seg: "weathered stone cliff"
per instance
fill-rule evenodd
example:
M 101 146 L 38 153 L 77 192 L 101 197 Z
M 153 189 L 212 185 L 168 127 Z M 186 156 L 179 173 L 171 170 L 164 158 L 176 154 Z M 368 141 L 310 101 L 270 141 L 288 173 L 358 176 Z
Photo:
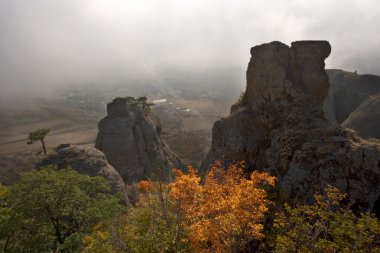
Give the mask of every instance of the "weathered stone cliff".
M 298 41 L 292 43 L 290 47 L 279 42 L 273 42 L 253 47 L 251 51 L 251 59 L 248 66 L 246 91 L 244 95 L 237 103 L 232 106 L 230 115 L 216 122 L 213 127 L 213 135 L 212 146 L 202 165 L 202 169 L 207 169 L 210 163 L 220 159 L 227 163 L 234 161 L 246 160 L 249 169 L 257 169 L 269 172 L 278 177 L 279 184 L 293 196 L 310 197 L 316 191 L 322 190 L 327 184 L 332 184 L 349 193 L 351 201 L 361 208 L 372 208 L 380 195 L 380 144 L 361 139 L 352 132 L 328 122 L 324 117 L 322 106 L 329 90 L 329 81 L 324 68 L 324 60 L 329 56 L 331 49 L 330 44 L 326 41 Z
M 369 138 L 375 138 L 380 139 L 380 91 L 377 95 L 371 96 L 365 100 L 362 104 L 356 108 L 342 124 L 343 127 L 353 129 L 361 136 Z
M 325 100 L 323 108 L 325 113 L 325 117 L 331 122 L 340 124 L 344 127 L 354 129 L 360 136 L 368 138 L 376 138 L 380 139 L 380 128 L 379 124 L 380 118 L 379 104 L 380 94 L 380 77 L 375 75 L 362 75 L 355 73 L 339 70 L 326 70 L 329 77 L 330 86 L 327 98 Z
M 180 162 L 161 138 L 161 126 L 158 120 L 151 111 L 146 103 L 129 98 L 117 98 L 107 105 L 107 109 L 108 115 L 98 123 L 99 131 L 96 141 L 96 147 L 104 153 L 108 160 L 115 168 L 127 183 L 133 183 L 145 178 L 153 177 L 158 175 L 159 168 L 171 169 L 180 166 Z
M 341 124 L 348 118 L 350 114 L 371 96 L 375 95 L 380 92 L 380 77 L 375 75 L 367 75 L 369 74 L 362 75 L 355 73 L 344 71 L 342 70 L 330 69 L 326 71 L 328 75 L 330 83 L 329 93 L 324 103 L 325 118 L 332 122 Z

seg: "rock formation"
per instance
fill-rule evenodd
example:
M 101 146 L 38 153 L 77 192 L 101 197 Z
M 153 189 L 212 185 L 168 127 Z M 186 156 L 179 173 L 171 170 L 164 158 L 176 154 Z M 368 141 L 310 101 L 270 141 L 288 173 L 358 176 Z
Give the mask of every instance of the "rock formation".
M 104 177 L 111 187 L 114 192 L 118 192 L 125 193 L 125 188 L 124 181 L 118 173 L 107 161 L 103 153 L 98 150 L 94 148 L 76 145 L 66 144 L 62 144 L 56 148 L 54 152 L 49 152 L 49 156 L 45 159 L 38 163 L 37 167 L 41 167 L 52 164 L 56 165 L 60 168 L 64 168 L 70 166 L 79 173 L 84 174 L 91 176 L 100 176 Z
M 339 70 L 330 69 L 326 71 L 329 77 L 330 85 L 328 95 L 324 103 L 324 107 L 326 119 L 332 122 L 342 124 L 349 116 L 351 112 L 352 112 L 369 97 L 375 95 L 380 92 L 380 77 L 373 75 L 358 75 L 360 74 Z
M 213 127 L 212 146 L 202 165 L 202 169 L 207 169 L 210 164 L 219 158 L 226 163 L 244 160 L 248 163 L 248 169 L 257 169 L 266 171 L 278 177 L 279 184 L 293 196 L 311 197 L 315 191 L 320 191 L 328 184 L 332 184 L 349 193 L 351 201 L 357 206 L 364 209 L 373 208 L 380 195 L 380 144 L 361 139 L 352 132 L 337 125 L 333 125 L 324 118 L 323 103 L 328 93 L 329 81 L 324 68 L 324 60 L 329 56 L 331 49 L 330 44 L 326 41 L 299 41 L 291 43 L 291 47 L 279 42 L 273 42 L 253 47 L 251 51 L 251 58 L 247 71 L 247 84 L 245 94 L 237 103 L 232 106 L 230 115 L 216 122 Z
M 99 131 L 96 141 L 96 148 L 102 151 L 110 162 L 124 179 L 128 183 L 136 182 L 142 179 L 157 176 L 159 168 L 169 169 L 180 166 L 180 162 L 161 138 L 161 125 L 144 101 L 139 101 L 129 97 L 125 98 L 117 98 L 107 105 L 107 109 L 108 115 L 98 123 Z
M 345 127 L 354 129 L 360 136 L 368 138 L 372 137 L 376 138 L 380 138 L 380 129 L 379 124 L 380 116 L 376 107 L 376 100 L 380 98 L 380 77 L 373 75 L 360 75 L 355 73 L 339 70 L 327 70 L 330 82 L 330 86 L 328 94 L 323 107 L 326 119 L 333 123 L 338 123 Z
M 351 112 L 349 116 L 342 124 L 343 127 L 353 129 L 361 136 L 369 138 L 375 138 L 380 139 L 380 93 L 377 94 L 368 98 L 358 107 L 352 112 Z

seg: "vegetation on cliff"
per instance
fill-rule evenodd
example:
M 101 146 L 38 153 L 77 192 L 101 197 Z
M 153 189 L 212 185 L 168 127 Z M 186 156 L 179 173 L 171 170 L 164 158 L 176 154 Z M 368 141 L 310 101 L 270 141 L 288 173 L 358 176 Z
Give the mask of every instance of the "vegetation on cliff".
M 45 156 L 47 153 L 45 143 L 44 138 L 45 140 L 46 135 L 50 132 L 50 129 L 42 128 L 43 129 L 39 129 L 28 134 L 28 140 L 27 144 L 32 144 L 37 141 L 41 141 L 42 146 Z
M 274 187 L 275 179 L 266 173 L 254 172 L 250 175 L 244 174 L 244 163 L 231 164 L 226 170 L 220 163 L 216 163 L 205 177 L 201 179 L 194 168 L 189 167 L 187 173 L 175 170 L 175 179 L 172 183 L 164 184 L 159 181 L 141 181 L 137 186 L 141 195 L 138 202 L 125 213 L 121 214 L 110 223 L 101 223 L 93 229 L 92 233 L 83 239 L 83 252 L 281 252 L 380 252 L 380 221 L 368 213 L 355 215 L 346 203 L 347 196 L 334 187 L 328 186 L 323 193 L 315 193 L 315 202 L 308 204 L 302 201 L 288 198 Z
M 316 194 L 314 203 L 306 203 L 300 199 L 287 198 L 275 185 L 275 178 L 265 173 L 255 171 L 247 176 L 244 162 L 236 163 L 224 168 L 221 162 L 216 162 L 205 177 L 201 178 L 193 167 L 188 167 L 187 173 L 174 169 L 174 181 L 165 184 L 161 177 L 158 181 L 147 180 L 141 181 L 135 185 L 139 198 L 128 208 L 119 207 L 120 197 L 110 194 L 110 188 L 103 178 L 84 176 L 70 169 L 58 170 L 52 166 L 22 174 L 19 182 L 11 187 L 0 186 L 0 242 L 1 252 L 129 252 L 291 252 L 380 252 L 380 221 L 370 213 L 355 214 L 347 203 L 347 195 L 332 186 L 327 186 L 324 192 Z

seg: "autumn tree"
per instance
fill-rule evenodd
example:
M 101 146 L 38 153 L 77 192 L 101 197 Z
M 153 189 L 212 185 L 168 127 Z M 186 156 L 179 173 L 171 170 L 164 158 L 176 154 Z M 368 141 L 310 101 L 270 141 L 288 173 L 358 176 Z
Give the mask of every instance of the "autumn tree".
M 166 185 L 160 185 L 160 182 L 156 182 L 145 180 L 138 183 L 137 187 L 140 193 L 140 198 L 134 207 L 129 208 L 127 212 L 118 216 L 112 221 L 108 223 L 101 223 L 94 227 L 93 232 L 89 235 L 85 236 L 82 241 L 83 253 L 124 252 L 145 252 L 150 253 L 171 252 L 175 253 L 188 252 L 186 243 L 184 242 L 185 234 L 180 225 L 179 216 L 170 208 L 167 197 L 167 189 Z
M 292 252 L 296 253 L 309 252 L 313 253 L 316 252 L 380 252 L 380 222 L 374 216 L 369 213 L 363 213 L 357 216 L 351 211 L 347 205 L 341 203 L 347 196 L 334 187 L 328 185 L 325 194 L 316 194 L 314 204 L 310 205 L 301 203 L 292 208 L 288 205 L 285 205 L 285 211 L 278 213 L 273 229 L 276 235 L 274 252 Z
M 182 224 L 187 233 L 187 239 L 191 246 L 194 252 L 238 252 L 249 247 L 249 242 L 263 238 L 263 227 L 262 222 L 267 209 L 269 202 L 266 198 L 268 193 L 261 186 L 268 185 L 274 186 L 275 178 L 268 175 L 268 174 L 255 171 L 247 178 L 243 172 L 244 166 L 243 162 L 230 165 L 227 169 L 223 168 L 221 162 L 218 162 L 212 166 L 210 171 L 206 176 L 203 184 L 199 184 L 201 180 L 197 174 L 196 170 L 189 166 L 187 174 L 175 169 L 176 178 L 174 182 L 169 185 L 169 199 L 172 203 L 172 208 L 178 211 L 182 216 Z
M 78 250 L 82 238 L 85 234 L 90 232 L 94 225 L 112 216 L 118 208 L 119 198 L 111 194 L 110 188 L 104 178 L 82 175 L 71 169 L 57 170 L 53 165 L 42 169 L 23 173 L 19 182 L 1 191 L 0 200 L 0 246 L 4 252 L 72 252 Z
M 109 224 L 101 223 L 94 227 L 92 234 L 85 237 L 82 242 L 84 252 L 177 252 L 239 252 L 243 250 L 248 250 L 249 244 L 252 240 L 259 240 L 264 237 L 262 222 L 269 203 L 264 186 L 274 186 L 275 179 L 266 173 L 254 172 L 248 177 L 243 173 L 244 163 L 233 164 L 226 169 L 222 168 L 221 163 L 216 163 L 202 182 L 195 169 L 189 166 L 187 174 L 175 169 L 176 178 L 172 183 L 167 185 L 159 181 L 141 181 L 138 185 L 140 197 L 136 205 L 128 210 L 125 214 L 119 216 Z
M 30 133 L 29 132 L 28 139 L 28 144 L 32 144 L 37 141 L 39 141 L 41 142 L 44 153 L 45 154 L 47 154 L 45 143 L 44 138 L 45 140 L 46 135 L 50 132 L 50 129 L 42 128 L 44 129 L 39 129 Z

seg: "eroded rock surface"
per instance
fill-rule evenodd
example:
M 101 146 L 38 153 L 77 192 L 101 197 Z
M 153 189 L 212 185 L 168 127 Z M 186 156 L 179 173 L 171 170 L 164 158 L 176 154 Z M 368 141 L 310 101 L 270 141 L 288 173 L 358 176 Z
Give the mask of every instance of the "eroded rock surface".
M 124 179 L 128 183 L 132 183 L 146 178 L 158 176 L 160 166 L 164 170 L 180 167 L 180 161 L 170 150 L 166 143 L 161 138 L 161 126 L 158 120 L 146 105 L 130 98 L 117 98 L 107 105 L 107 109 L 108 115 L 98 123 L 99 131 L 96 141 L 96 148 L 102 151 L 110 162 Z
M 91 176 L 100 176 L 104 177 L 111 187 L 114 192 L 118 192 L 125 193 L 125 185 L 123 180 L 116 170 L 108 163 L 103 153 L 98 150 L 94 148 L 77 145 L 69 144 L 62 144 L 56 148 L 53 152 L 49 152 L 49 156 L 45 159 L 38 163 L 37 167 L 40 167 L 52 164 L 56 165 L 60 168 L 64 168 L 69 166 L 79 173 Z
M 232 106 L 229 117 L 221 119 L 214 124 L 212 146 L 202 165 L 202 169 L 207 169 L 210 164 L 216 160 L 220 159 L 227 163 L 244 160 L 248 163 L 248 168 L 266 171 L 278 177 L 280 185 L 294 196 L 311 197 L 315 191 L 320 191 L 328 184 L 332 184 L 349 193 L 350 199 L 354 204 L 363 209 L 372 208 L 380 195 L 380 146 L 378 142 L 360 139 L 356 134 L 337 125 L 333 125 L 325 119 L 322 107 L 329 88 L 329 81 L 324 68 L 324 61 L 330 53 L 331 49 L 330 44 L 326 41 L 298 41 L 292 43 L 290 47 L 279 42 L 273 42 L 253 47 L 251 51 L 251 58 L 247 71 L 247 83 L 245 95 L 241 100 Z

